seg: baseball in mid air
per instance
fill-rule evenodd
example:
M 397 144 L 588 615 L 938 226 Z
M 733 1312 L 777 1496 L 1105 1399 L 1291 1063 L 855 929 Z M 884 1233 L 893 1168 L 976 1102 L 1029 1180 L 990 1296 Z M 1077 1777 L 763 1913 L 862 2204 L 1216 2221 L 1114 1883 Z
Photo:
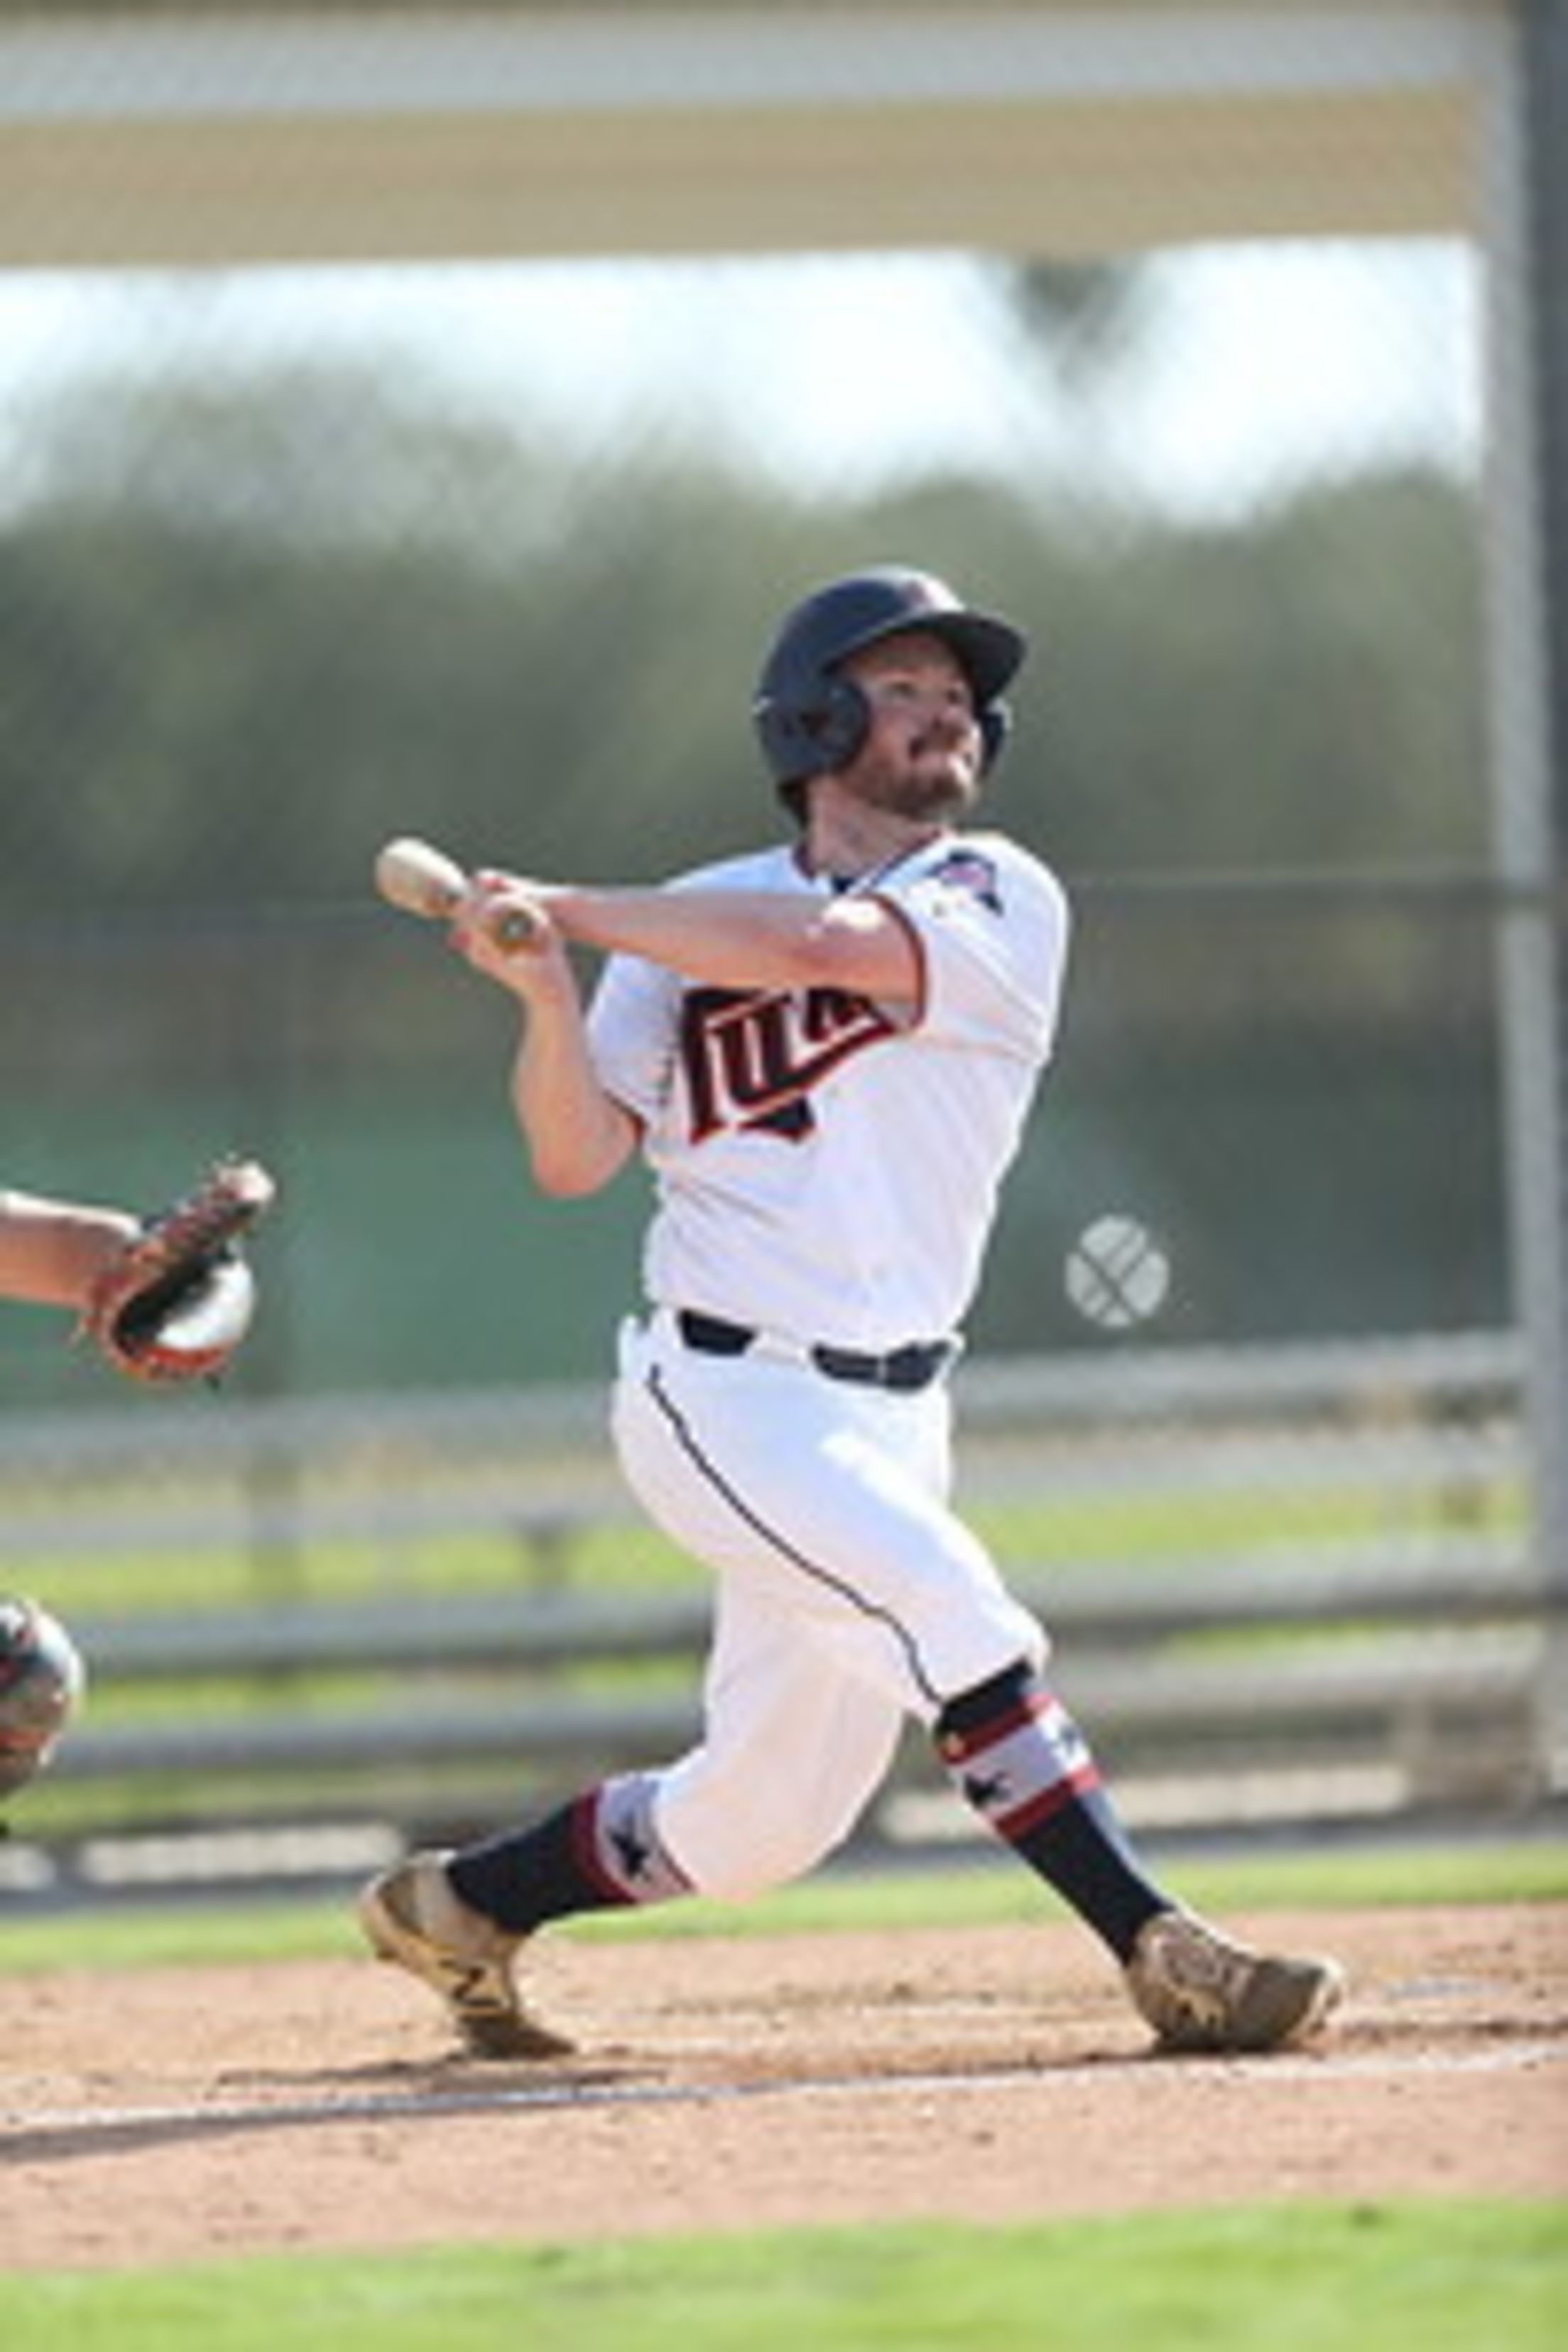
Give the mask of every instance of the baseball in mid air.
M 1085 1319 L 1107 1330 L 1125 1330 L 1148 1321 L 1160 1311 L 1169 1294 L 1172 1276 L 1169 1256 L 1161 1241 L 1139 1220 L 1128 1214 L 1107 1213 L 1088 1223 L 1073 1244 L 1065 1260 L 1064 1281 L 1068 1297 Z

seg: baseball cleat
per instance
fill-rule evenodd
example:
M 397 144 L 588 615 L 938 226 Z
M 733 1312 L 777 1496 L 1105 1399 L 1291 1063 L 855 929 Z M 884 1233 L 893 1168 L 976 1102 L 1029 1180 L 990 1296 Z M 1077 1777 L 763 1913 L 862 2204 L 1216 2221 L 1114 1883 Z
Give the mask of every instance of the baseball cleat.
M 466 2049 L 478 2058 L 540 2058 L 566 2054 L 574 2046 L 532 2018 L 523 2005 L 513 1972 L 514 1957 L 523 1939 L 510 1935 L 459 1899 L 447 1872 L 447 1852 L 416 1853 L 367 1884 L 356 1906 L 362 1927 L 376 1956 L 416 1975 L 440 1996 Z
M 1227 1939 L 1193 1914 L 1170 1909 L 1145 1923 L 1125 1970 L 1128 1992 L 1142 2016 L 1154 2028 L 1161 2049 L 1172 2052 L 1259 2053 L 1305 2042 L 1320 2032 L 1343 1998 L 1346 1981 L 1339 1964 L 1326 1958 L 1288 1958 L 1261 1954 Z

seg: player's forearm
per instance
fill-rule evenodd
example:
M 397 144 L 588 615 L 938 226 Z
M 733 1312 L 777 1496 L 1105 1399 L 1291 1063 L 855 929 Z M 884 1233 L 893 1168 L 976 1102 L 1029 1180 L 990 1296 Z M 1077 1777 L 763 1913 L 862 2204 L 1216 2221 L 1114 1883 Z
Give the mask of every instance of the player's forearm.
M 600 950 L 634 953 L 702 983 L 724 986 L 835 987 L 888 997 L 915 994 L 918 982 L 914 950 L 902 924 L 878 901 L 865 898 L 829 900 L 765 891 L 605 889 L 563 887 L 548 891 L 546 902 L 554 926 L 566 938 Z
M 590 1060 L 583 1024 L 575 1007 L 534 1007 L 524 1012 L 524 1027 L 512 1065 L 510 1089 L 513 1109 L 527 1146 L 534 1180 L 542 1192 L 563 1198 L 598 1192 L 618 1171 L 631 1152 L 636 1132 L 629 1114 L 603 1091 Z
M 16 1192 L 0 1192 L 0 1295 L 32 1303 L 71 1308 L 81 1307 L 97 1275 L 136 1230 L 135 1219 L 119 1211 L 44 1199 Z

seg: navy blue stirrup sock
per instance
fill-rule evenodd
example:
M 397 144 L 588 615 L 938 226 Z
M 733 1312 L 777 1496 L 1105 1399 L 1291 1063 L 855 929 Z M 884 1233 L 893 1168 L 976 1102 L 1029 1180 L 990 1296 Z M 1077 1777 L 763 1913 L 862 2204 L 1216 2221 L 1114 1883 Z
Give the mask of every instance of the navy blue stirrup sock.
M 1023 1662 L 945 1705 L 933 1729 L 937 1751 L 966 1802 L 1081 1916 L 1123 1964 L 1130 1958 L 1138 1932 L 1149 1917 L 1174 1906 L 1142 1874 L 1077 1724 L 1032 1668 Z
M 530 1829 L 502 1833 L 459 1851 L 447 1867 L 458 1897 L 512 1935 L 526 1935 L 551 1919 L 599 1909 L 668 1900 L 692 1890 L 662 1844 L 652 1823 L 651 1782 L 646 1775 L 629 1774 L 599 1784 Z

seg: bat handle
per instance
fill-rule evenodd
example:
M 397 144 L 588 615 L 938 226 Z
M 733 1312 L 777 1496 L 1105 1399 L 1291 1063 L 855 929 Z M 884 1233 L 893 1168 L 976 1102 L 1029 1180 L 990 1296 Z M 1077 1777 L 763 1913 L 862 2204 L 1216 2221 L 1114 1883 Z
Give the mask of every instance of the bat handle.
M 529 909 L 514 906 L 500 909 L 483 926 L 494 944 L 506 952 L 510 953 L 537 945 L 541 926 Z

